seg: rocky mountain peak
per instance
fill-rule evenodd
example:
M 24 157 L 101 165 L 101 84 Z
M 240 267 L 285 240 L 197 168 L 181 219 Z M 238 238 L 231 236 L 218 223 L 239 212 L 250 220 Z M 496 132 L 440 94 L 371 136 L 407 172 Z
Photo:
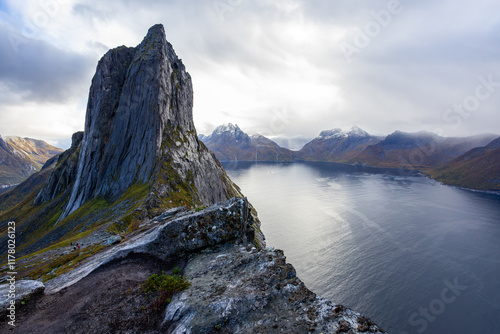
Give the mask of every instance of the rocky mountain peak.
M 232 136 L 234 136 L 237 134 L 245 133 L 239 128 L 240 127 L 236 124 L 229 123 L 218 126 L 213 132 L 212 135 L 215 136 L 219 136 L 224 134 L 228 134 Z
M 338 128 L 335 128 L 331 130 L 325 130 L 321 132 L 318 138 L 321 139 L 327 139 L 342 138 L 347 137 L 347 135 L 342 129 Z
M 116 201 L 134 184 L 149 185 L 150 193 L 147 201 L 149 207 L 163 207 L 174 202 L 171 197 L 176 193 L 182 192 L 189 204 L 210 204 L 227 199 L 232 189 L 231 184 L 224 171 L 197 138 L 192 116 L 193 94 L 191 79 L 182 62 L 177 56 L 171 44 L 167 42 L 163 25 L 152 26 L 138 47 L 118 47 L 107 52 L 99 62 L 90 89 L 84 134 L 78 159 L 78 167 L 75 180 L 68 203 L 60 219 L 65 217 L 93 198 L 101 197 L 110 202 Z
M 354 125 L 350 130 L 348 133 L 348 136 L 351 137 L 369 137 L 370 135 L 365 131 L 360 128 L 356 125 Z
M 339 128 L 335 128 L 331 130 L 326 130 L 321 132 L 317 139 L 325 140 L 334 139 L 341 139 L 350 137 L 351 138 L 363 138 L 370 137 L 370 135 L 365 131 L 358 127 L 359 126 L 354 125 L 348 132 L 344 131 L 343 130 Z

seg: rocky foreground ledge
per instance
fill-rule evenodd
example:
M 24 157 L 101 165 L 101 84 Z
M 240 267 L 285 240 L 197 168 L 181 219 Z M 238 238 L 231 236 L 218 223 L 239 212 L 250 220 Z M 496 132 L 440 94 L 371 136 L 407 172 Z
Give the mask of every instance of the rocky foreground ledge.
M 144 225 L 137 235 L 109 248 L 73 270 L 46 283 L 44 293 L 36 292 L 17 309 L 15 333 L 263 333 L 283 332 L 288 333 L 382 333 L 381 329 L 371 321 L 358 313 L 319 297 L 309 290 L 297 276 L 293 266 L 287 263 L 283 251 L 259 247 L 255 241 L 261 237 L 255 228 L 255 222 L 246 199 L 235 198 L 197 212 L 179 208 L 168 211 Z M 140 287 L 152 273 L 171 272 L 176 265 L 192 284 L 189 288 L 174 295 L 168 305 L 155 309 L 145 307 L 149 304 Z M 11 328 L 4 322 L 0 327 L 2 332 Z

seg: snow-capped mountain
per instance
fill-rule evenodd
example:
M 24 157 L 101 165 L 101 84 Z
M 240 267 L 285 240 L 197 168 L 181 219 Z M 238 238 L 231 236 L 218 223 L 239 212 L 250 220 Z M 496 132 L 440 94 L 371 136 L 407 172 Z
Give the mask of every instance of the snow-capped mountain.
M 289 161 L 294 160 L 298 157 L 296 153 L 281 147 L 273 141 L 259 134 L 250 136 L 241 130 L 238 125 L 229 123 L 217 127 L 210 136 L 205 136 L 200 135 L 199 138 L 216 156 L 221 161 Z
M 329 130 L 322 131 L 317 137 L 303 147 L 300 151 L 303 156 L 306 160 L 344 162 L 354 157 L 360 153 L 369 145 L 375 144 L 383 139 L 380 137 L 372 136 L 357 126 L 353 126 L 349 131 L 344 131 L 340 128 L 336 128 Z

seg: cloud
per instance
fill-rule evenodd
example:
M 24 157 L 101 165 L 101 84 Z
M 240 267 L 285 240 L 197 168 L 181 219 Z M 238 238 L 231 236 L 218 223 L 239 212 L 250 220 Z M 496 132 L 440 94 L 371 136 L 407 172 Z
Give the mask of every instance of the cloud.
M 349 128 L 353 123 L 377 134 L 390 133 L 397 129 L 411 131 L 445 128 L 451 136 L 496 131 L 495 126 L 499 121 L 500 89 L 461 122 L 460 127 L 451 128 L 442 118 L 446 110 L 474 92 L 479 77 L 491 74 L 500 81 L 499 61 L 500 57 L 500 18 L 495 14 L 500 8 L 495 0 L 458 1 L 362 0 L 317 1 L 299 0 L 272 1 L 268 0 L 216 0 L 170 1 L 154 0 L 137 2 L 128 0 L 56 0 L 61 4 L 57 11 L 20 50 L 27 51 L 19 57 L 9 52 L 8 29 L 21 33 L 24 22 L 32 20 L 39 13 L 44 11 L 40 4 L 9 1 L 0 14 L 4 22 L 0 27 L 1 57 L 7 60 L 0 65 L 0 91 L 3 107 L 0 125 L 9 109 L 26 116 L 36 108 L 25 103 L 38 103 L 46 118 L 71 125 L 62 128 L 77 130 L 84 112 L 90 80 L 98 60 L 108 48 L 120 45 L 135 46 L 141 41 L 148 28 L 156 23 L 163 23 L 169 40 L 193 77 L 194 89 L 194 117 L 200 133 L 209 133 L 216 125 L 229 122 L 238 123 L 244 130 L 271 135 L 317 135 L 321 130 L 338 127 Z M 340 46 L 342 42 L 355 45 L 355 37 L 378 24 L 379 31 L 371 31 L 368 43 L 359 49 L 348 63 Z M 381 17 L 395 2 L 399 11 L 391 16 L 387 24 L 380 24 Z M 49 110 L 57 107 L 60 114 L 52 115 Z
M 85 80 L 94 65 L 92 59 L 82 54 L 60 49 L 44 41 L 28 39 L 4 26 L 0 26 L 0 49 L 2 62 L 0 62 L 0 83 L 4 88 L 1 100 L 5 101 L 12 98 L 12 95 L 17 96 L 24 102 L 66 102 L 75 96 L 87 84 Z M 19 44 L 13 45 L 12 41 Z

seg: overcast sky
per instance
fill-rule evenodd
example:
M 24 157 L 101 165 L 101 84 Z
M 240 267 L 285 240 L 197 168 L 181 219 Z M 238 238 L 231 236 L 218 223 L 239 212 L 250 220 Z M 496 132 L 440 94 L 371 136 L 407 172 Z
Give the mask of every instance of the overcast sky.
M 496 0 L 403 0 L 399 1 L 359 0 L 153 0 L 147 1 L 117 0 L 36 0 L 30 1 L 0 0 L 0 134 L 25 136 L 42 139 L 65 148 L 72 133 L 83 129 L 89 86 L 98 61 L 108 49 L 121 45 L 137 46 L 152 24 L 163 23 L 170 42 L 194 79 L 194 118 L 199 133 L 209 134 L 219 123 L 236 123 L 249 134 L 260 133 L 269 136 L 315 136 L 322 130 L 339 127 L 347 129 L 355 124 L 372 134 L 387 134 L 396 130 L 409 131 L 428 130 L 447 136 L 471 135 L 486 132 L 500 134 L 500 3 Z

